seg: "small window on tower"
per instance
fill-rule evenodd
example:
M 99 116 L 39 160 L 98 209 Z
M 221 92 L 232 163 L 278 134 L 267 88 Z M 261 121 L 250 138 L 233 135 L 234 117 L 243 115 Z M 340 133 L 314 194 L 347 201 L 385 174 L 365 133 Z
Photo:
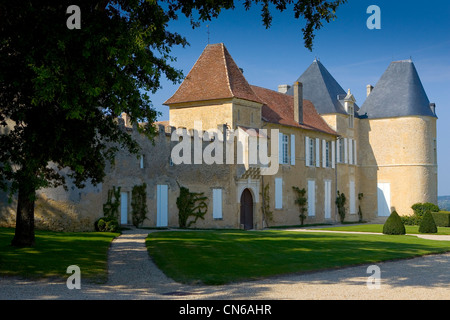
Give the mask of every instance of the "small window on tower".
M 354 109 L 353 105 L 349 105 L 348 109 L 349 117 L 349 128 L 353 128 L 354 126 Z

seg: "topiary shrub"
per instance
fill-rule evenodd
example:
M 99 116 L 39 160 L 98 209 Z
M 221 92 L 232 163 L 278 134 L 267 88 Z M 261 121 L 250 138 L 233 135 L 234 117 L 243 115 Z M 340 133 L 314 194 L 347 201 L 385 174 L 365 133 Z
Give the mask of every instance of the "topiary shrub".
M 437 233 L 437 227 L 434 220 L 432 215 L 430 211 L 427 211 L 424 215 L 421 222 L 420 223 L 419 228 L 419 232 L 422 233 Z
M 119 230 L 119 224 L 117 219 L 113 217 L 102 217 L 95 221 L 94 226 L 96 231 L 103 232 L 118 232 Z
M 404 226 L 400 217 L 396 211 L 393 211 L 386 221 L 384 225 L 383 226 L 383 234 L 394 235 L 402 235 L 406 234 L 406 231 Z

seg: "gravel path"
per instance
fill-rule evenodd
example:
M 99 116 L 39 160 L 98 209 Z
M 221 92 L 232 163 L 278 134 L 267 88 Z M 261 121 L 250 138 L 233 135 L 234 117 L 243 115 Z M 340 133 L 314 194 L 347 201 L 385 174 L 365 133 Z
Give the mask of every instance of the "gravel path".
M 149 231 L 134 229 L 126 231 L 112 242 L 109 255 L 109 277 L 106 284 L 84 283 L 82 278 L 81 289 L 68 290 L 65 281 L 47 280 L 32 281 L 14 278 L 0 278 L 0 299 L 63 299 L 92 300 L 99 299 L 106 300 L 119 299 L 123 300 L 154 299 L 185 299 L 189 300 L 200 299 L 284 299 L 340 299 L 366 300 L 412 299 L 416 300 L 435 299 L 450 300 L 450 253 L 438 255 L 431 255 L 412 259 L 378 263 L 381 273 L 380 289 L 369 289 L 367 285 L 368 278 L 373 272 L 367 273 L 368 265 L 364 265 L 314 273 L 280 276 L 262 280 L 245 282 L 219 286 L 195 286 L 179 284 L 166 277 L 154 264 L 148 256 L 145 245 L 145 238 Z

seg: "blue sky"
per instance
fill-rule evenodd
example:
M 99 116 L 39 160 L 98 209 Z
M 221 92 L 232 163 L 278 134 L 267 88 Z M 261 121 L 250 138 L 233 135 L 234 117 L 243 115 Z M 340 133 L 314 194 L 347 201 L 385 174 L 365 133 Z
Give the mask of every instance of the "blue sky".
M 279 84 L 291 84 L 303 73 L 316 56 L 346 91 L 350 88 L 360 106 L 365 101 L 367 83 L 375 85 L 383 73 L 392 61 L 412 58 L 430 102 L 435 102 L 438 118 L 438 195 L 450 195 L 450 172 L 447 159 L 450 159 L 450 125 L 445 124 L 450 118 L 450 1 L 444 0 L 424 2 L 420 1 L 350 0 L 337 10 L 337 18 L 317 31 L 312 52 L 304 47 L 302 31 L 304 21 L 295 19 L 292 10 L 287 10 L 281 13 L 273 10 L 273 19 L 271 28 L 267 29 L 262 25 L 259 6 L 255 5 L 247 12 L 237 0 L 235 11 L 223 11 L 219 18 L 204 23 L 193 31 L 187 19 L 182 18 L 170 24 L 170 30 L 177 32 L 186 37 L 191 46 L 185 48 L 179 47 L 173 48 L 172 55 L 178 58 L 172 65 L 187 74 L 208 43 L 207 25 L 209 25 L 210 43 L 224 43 L 234 60 L 244 71 L 244 75 L 250 84 L 276 90 Z M 154 107 L 163 114 L 157 120 L 168 120 L 168 106 L 161 105 L 178 89 L 179 84 L 173 84 L 163 79 L 161 89 L 151 97 Z M 370 15 L 365 12 L 370 5 L 378 5 L 381 10 L 381 30 L 369 30 L 365 24 Z

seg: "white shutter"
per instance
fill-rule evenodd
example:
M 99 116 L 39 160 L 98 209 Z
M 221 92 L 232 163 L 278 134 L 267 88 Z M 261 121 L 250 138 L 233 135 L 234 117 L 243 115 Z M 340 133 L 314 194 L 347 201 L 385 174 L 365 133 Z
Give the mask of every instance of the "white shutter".
M 339 138 L 337 141 L 336 147 L 337 145 L 337 151 L 336 156 L 337 154 L 336 160 L 337 158 L 337 163 L 340 163 L 341 161 L 340 157 L 341 153 L 340 155 L 341 145 L 341 141 Z
M 324 140 L 322 140 L 322 165 L 325 169 L 326 167 L 326 141 Z
M 349 189 L 350 197 L 350 214 L 355 214 L 356 212 L 356 205 L 355 188 L 355 182 L 351 180 L 350 183 L 350 187 L 349 185 L 350 191 Z
M 335 141 L 332 141 L 331 146 L 332 144 L 331 161 L 331 165 L 334 170 L 335 167 L 335 153 L 336 155 L 335 149 L 336 151 Z
M 305 165 L 308 166 L 310 165 L 310 153 L 309 149 L 310 151 L 309 142 L 309 137 L 306 136 L 305 139 Z
M 330 219 L 331 217 L 331 180 L 325 180 L 324 183 L 324 191 L 325 195 L 324 200 L 325 203 L 324 204 L 325 213 L 324 218 L 326 219 Z
M 315 181 L 313 180 L 309 180 L 308 183 L 308 191 L 307 189 L 308 196 L 307 200 L 308 206 L 308 216 L 315 216 Z
M 291 134 L 291 138 L 290 142 L 291 146 L 290 150 L 291 154 L 290 157 L 291 155 L 291 165 L 295 165 L 295 135 L 293 134 Z
M 320 139 L 318 138 L 316 138 L 316 147 L 315 145 L 316 153 L 316 167 L 320 167 Z
M 157 227 L 166 227 L 168 224 L 168 186 L 166 185 L 157 185 Z
M 140 158 L 140 168 L 143 169 L 144 167 L 144 155 L 141 155 Z
M 344 163 L 346 163 L 347 165 L 348 161 L 348 139 L 346 138 L 344 138 Z
M 213 189 L 213 219 L 222 219 L 222 189 Z
M 349 164 L 353 164 L 353 139 L 349 139 Z
M 284 164 L 283 151 L 283 135 L 280 131 L 279 136 L 279 162 L 280 164 Z
M 357 151 L 356 144 L 356 140 L 353 140 L 354 146 L 353 150 L 354 158 L 354 165 L 358 164 L 357 163 Z
M 275 209 L 281 209 L 282 207 L 282 178 L 275 178 Z

